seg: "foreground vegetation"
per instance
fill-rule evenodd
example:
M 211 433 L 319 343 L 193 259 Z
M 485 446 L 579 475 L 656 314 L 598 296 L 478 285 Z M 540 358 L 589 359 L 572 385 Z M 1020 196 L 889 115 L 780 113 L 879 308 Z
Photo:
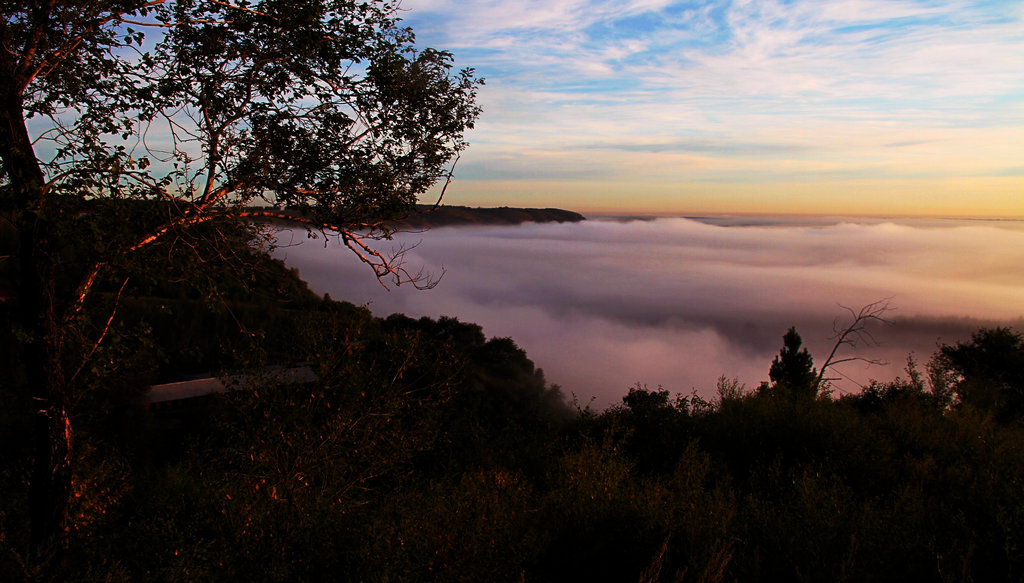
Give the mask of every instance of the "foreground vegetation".
M 1009 329 L 980 331 L 971 342 L 942 349 L 923 375 L 911 364 L 906 378 L 871 386 L 860 394 L 834 399 L 815 390 L 812 363 L 794 330 L 770 370 L 772 382 L 750 391 L 722 378 L 715 401 L 638 386 L 628 389 L 621 405 L 600 412 L 568 403 L 511 339 L 486 339 L 478 326 L 449 319 L 376 318 L 363 308 L 314 296 L 291 271 L 259 254 L 251 255 L 242 280 L 207 262 L 201 287 L 172 285 L 176 273 L 137 267 L 133 299 L 124 296 L 105 340 L 80 376 L 71 550 L 63 576 L 74 581 L 890 581 L 1009 581 L 1024 578 L 1024 437 L 1020 423 L 1024 340 Z M 3 388 L 0 518 L 0 581 L 19 581 L 33 577 L 24 559 L 31 452 L 23 439 L 32 404 L 14 376 Z M 147 384 L 202 370 L 252 370 L 307 361 L 319 379 L 301 386 L 254 379 L 246 389 L 200 399 L 183 408 L 150 414 L 143 398 Z M 112 286 L 93 324 L 102 327 L 118 291 Z M 17 371 L 16 355 L 4 368 Z

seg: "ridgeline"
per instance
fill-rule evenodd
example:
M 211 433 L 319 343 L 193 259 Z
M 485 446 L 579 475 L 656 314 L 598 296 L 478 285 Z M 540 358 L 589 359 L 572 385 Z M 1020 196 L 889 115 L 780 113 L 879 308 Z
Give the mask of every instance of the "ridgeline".
M 400 228 L 414 228 L 418 229 L 448 226 L 493 225 L 513 225 L 531 222 L 541 223 L 556 222 L 580 222 L 586 220 L 584 216 L 576 212 L 553 208 L 517 208 L 505 207 L 487 208 L 459 206 L 439 206 L 435 208 L 430 205 L 418 205 L 418 213 L 396 222 L 395 225 Z

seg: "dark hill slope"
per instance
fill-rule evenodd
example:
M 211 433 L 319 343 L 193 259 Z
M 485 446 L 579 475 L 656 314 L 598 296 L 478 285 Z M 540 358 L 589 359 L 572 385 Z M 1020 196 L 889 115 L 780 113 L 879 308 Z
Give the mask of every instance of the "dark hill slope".
M 494 208 L 476 208 L 461 206 L 441 206 L 436 208 L 424 205 L 419 208 L 421 212 L 395 223 L 400 228 L 423 228 L 465 225 L 511 225 L 529 222 L 579 222 L 585 220 L 585 216 L 572 211 L 550 208 L 541 209 L 500 207 Z

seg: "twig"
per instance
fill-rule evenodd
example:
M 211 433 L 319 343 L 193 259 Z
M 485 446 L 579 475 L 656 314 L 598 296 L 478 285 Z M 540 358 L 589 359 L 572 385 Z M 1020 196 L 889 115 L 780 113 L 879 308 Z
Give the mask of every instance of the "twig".
M 840 329 L 838 319 L 833 323 L 834 333 L 833 337 L 835 341 L 829 355 L 820 369 L 815 387 L 819 388 L 826 379 L 825 374 L 827 370 L 843 363 L 855 361 L 865 362 L 869 365 L 883 365 L 886 361 L 879 359 L 871 359 L 855 356 L 836 359 L 837 354 L 844 345 L 855 349 L 859 344 L 876 345 L 880 344 L 867 328 L 868 323 L 877 322 L 888 324 L 889 320 L 884 317 L 885 313 L 894 309 L 891 305 L 891 298 L 884 298 L 865 305 L 856 311 L 846 306 L 839 305 L 849 312 L 854 320 L 848 325 Z

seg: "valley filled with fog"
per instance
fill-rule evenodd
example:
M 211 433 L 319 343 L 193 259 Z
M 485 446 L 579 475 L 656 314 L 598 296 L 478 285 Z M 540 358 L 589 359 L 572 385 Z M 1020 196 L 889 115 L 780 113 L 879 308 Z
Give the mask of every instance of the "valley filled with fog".
M 887 298 L 889 325 L 871 328 L 878 346 L 861 346 L 845 355 L 887 360 L 885 367 L 846 363 L 833 387 L 840 393 L 856 392 L 870 379 L 889 380 L 902 373 L 909 353 L 923 366 L 940 342 L 964 341 L 980 326 L 1021 326 L 1024 306 L 1024 229 L 1018 222 L 926 220 L 783 219 L 758 217 L 714 217 L 706 218 L 610 219 L 494 227 L 449 227 L 399 235 L 377 246 L 384 251 L 405 247 L 406 268 L 444 276 L 435 288 L 422 291 L 407 285 L 385 290 L 369 270 L 335 240 L 308 239 L 304 230 L 279 232 L 277 256 L 296 269 L 315 292 L 369 307 L 378 317 L 398 312 L 411 316 L 450 316 L 482 325 L 487 336 L 510 336 L 563 392 L 600 407 L 615 403 L 635 383 L 688 394 L 692 389 L 711 397 L 718 376 L 736 377 L 750 389 L 768 378 L 767 371 L 788 327 L 795 325 L 819 365 L 831 350 L 834 325 L 850 321 L 848 310 Z

